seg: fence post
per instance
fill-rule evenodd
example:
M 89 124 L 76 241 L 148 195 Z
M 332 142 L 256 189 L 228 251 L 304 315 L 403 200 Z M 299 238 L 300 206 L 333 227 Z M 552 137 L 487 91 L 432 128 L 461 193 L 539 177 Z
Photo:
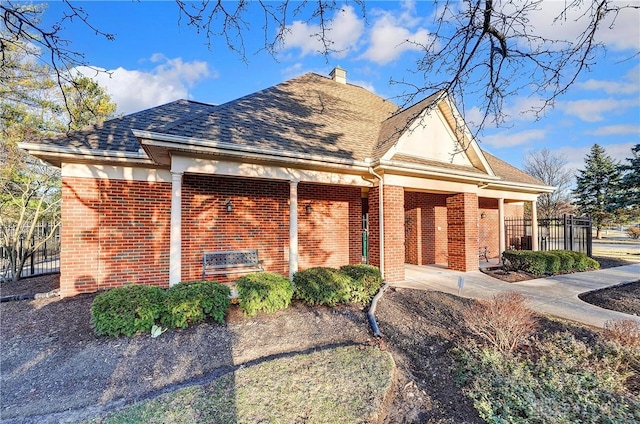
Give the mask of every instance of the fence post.
M 568 242 L 568 228 L 567 215 L 563 213 L 563 239 L 564 243 L 563 250 L 565 250 L 566 252 L 569 243 Z
M 588 256 L 592 258 L 592 220 L 590 215 L 586 218 L 588 218 L 587 239 L 587 256 Z

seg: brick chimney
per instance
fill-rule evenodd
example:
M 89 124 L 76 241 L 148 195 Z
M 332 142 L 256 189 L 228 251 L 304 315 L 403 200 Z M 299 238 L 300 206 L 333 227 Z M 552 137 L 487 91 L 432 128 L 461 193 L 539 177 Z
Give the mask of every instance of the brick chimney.
M 333 80 L 342 84 L 346 84 L 346 75 L 347 71 L 337 66 L 331 71 L 330 76 Z

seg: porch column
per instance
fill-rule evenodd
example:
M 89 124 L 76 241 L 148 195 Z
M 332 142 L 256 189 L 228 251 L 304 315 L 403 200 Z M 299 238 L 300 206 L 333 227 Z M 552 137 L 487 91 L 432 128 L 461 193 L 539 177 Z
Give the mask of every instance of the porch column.
M 289 250 L 289 277 L 292 281 L 294 273 L 298 271 L 298 192 L 297 194 L 298 181 L 290 181 L 290 221 L 289 225 L 290 229 Z
M 499 241 L 499 264 L 502 260 L 502 254 L 506 249 L 506 240 L 505 227 L 504 204 L 504 198 L 500 198 L 498 201 L 498 209 Z
M 172 186 L 171 209 L 170 249 L 170 262 L 169 285 L 172 286 L 179 283 L 182 279 L 181 272 L 181 208 L 182 210 L 181 195 L 182 182 L 183 172 L 172 172 Z
M 446 200 L 447 208 L 448 244 L 448 268 L 451 269 L 465 272 L 478 270 L 479 265 L 478 254 L 478 198 L 476 194 L 470 193 L 461 193 L 448 196 Z
M 539 251 L 538 242 L 538 230 L 537 207 L 537 200 L 533 200 L 531 205 L 532 227 L 532 251 Z

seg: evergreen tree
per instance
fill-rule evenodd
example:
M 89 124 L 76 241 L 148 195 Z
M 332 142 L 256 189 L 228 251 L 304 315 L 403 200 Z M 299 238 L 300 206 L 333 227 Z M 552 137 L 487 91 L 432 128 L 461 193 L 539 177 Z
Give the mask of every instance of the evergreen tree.
M 640 144 L 637 144 L 631 148 L 632 156 L 631 158 L 627 158 L 628 164 L 624 164 L 620 166 L 620 169 L 623 174 L 620 184 L 620 194 L 618 206 L 622 208 L 640 208 Z
M 575 202 L 579 212 L 591 216 L 597 231 L 596 238 L 601 239 L 601 229 L 604 223 L 613 216 L 613 212 L 617 206 L 616 200 L 618 193 L 621 176 L 619 165 L 609 156 L 605 152 L 601 146 L 594 144 L 586 158 L 584 170 L 578 170 L 576 187 L 573 191 Z

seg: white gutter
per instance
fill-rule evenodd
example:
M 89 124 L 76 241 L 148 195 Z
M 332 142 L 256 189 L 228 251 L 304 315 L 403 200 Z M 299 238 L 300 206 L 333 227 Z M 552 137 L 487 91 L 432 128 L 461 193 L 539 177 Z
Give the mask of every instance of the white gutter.
M 35 153 L 50 156 L 64 158 L 76 158 L 80 156 L 93 159 L 115 159 L 121 161 L 139 161 L 140 163 L 153 164 L 153 163 L 144 152 L 122 152 L 103 150 L 98 150 L 47 145 L 28 143 L 19 143 L 18 147 L 29 152 L 31 154 Z
M 376 177 L 379 181 L 379 245 L 379 249 L 380 269 L 382 280 L 385 280 L 384 269 L 384 204 L 384 196 L 383 198 L 384 184 L 383 177 L 376 173 L 370 165 L 369 172 Z
M 370 165 L 365 161 L 361 161 L 338 158 L 328 158 L 325 156 L 292 152 L 281 150 L 276 150 L 266 149 L 249 146 L 197 138 L 156 133 L 148 131 L 136 130 L 132 130 L 134 136 L 140 139 L 141 144 L 150 145 L 161 147 L 166 147 L 177 148 L 176 144 L 192 147 L 199 147 L 207 149 L 220 149 L 226 151 L 236 151 L 244 154 L 248 153 L 252 153 L 280 158 L 288 158 L 308 160 L 324 163 L 337 164 L 362 167 L 366 169 Z M 170 143 L 157 143 L 162 141 Z

